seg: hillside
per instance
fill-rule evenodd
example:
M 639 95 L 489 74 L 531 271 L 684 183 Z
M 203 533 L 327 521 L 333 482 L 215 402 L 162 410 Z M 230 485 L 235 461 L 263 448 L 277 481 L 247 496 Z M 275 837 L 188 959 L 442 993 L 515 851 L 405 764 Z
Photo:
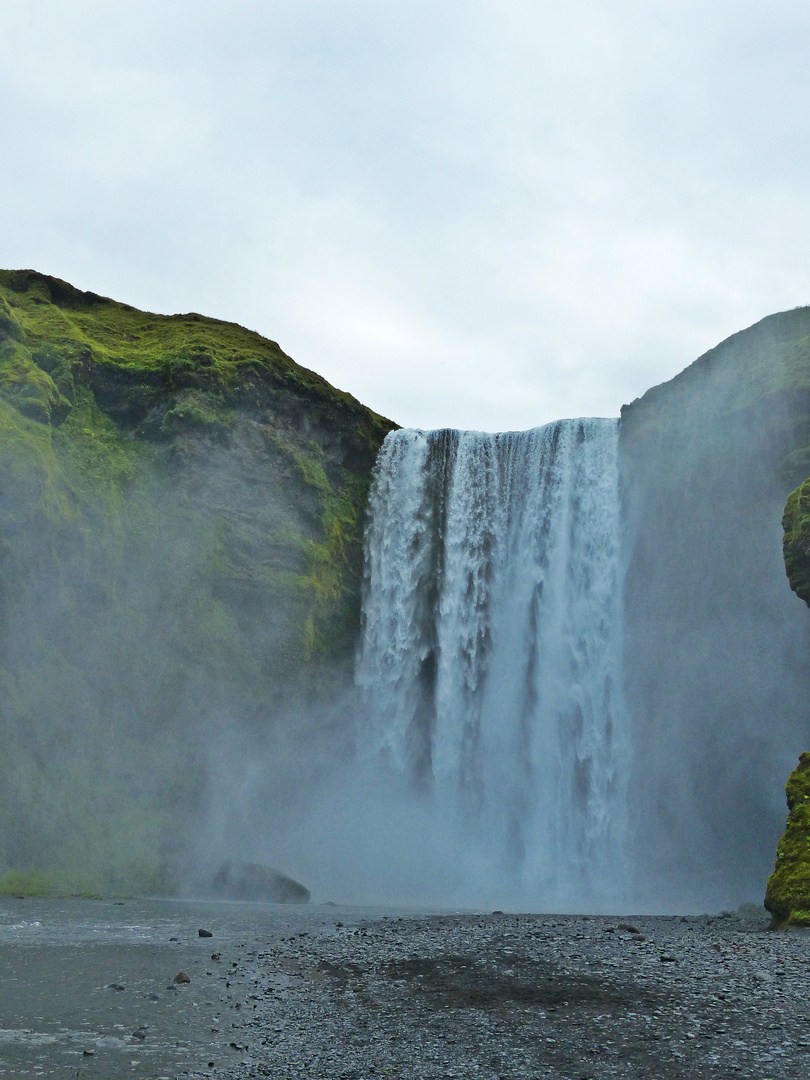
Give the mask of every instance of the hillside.
M 390 423 L 286 356 L 277 344 L 237 325 L 194 314 L 166 316 L 146 313 L 29 270 L 0 272 L 0 711 L 4 748 L 0 771 L 0 868 L 51 867 L 59 879 L 74 887 L 159 887 L 183 842 L 182 825 L 207 784 L 200 746 L 226 723 L 241 731 L 261 728 L 291 702 L 323 698 L 350 665 L 359 618 L 363 517 L 370 472 Z

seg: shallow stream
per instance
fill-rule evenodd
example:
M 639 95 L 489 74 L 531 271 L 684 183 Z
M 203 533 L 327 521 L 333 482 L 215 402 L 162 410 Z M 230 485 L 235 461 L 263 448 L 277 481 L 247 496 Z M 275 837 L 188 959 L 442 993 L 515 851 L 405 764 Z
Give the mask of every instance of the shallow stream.
M 0 1076 L 53 1076 L 109 1080 L 194 1075 L 237 1064 L 240 1053 L 234 1018 L 254 1010 L 243 975 L 243 962 L 259 955 L 264 947 L 300 935 L 334 930 L 335 920 L 347 923 L 377 914 L 364 908 L 350 912 L 330 906 L 296 906 L 141 899 L 112 900 L 16 898 L 0 896 Z M 191 979 L 186 984 L 172 981 L 181 971 Z M 200 928 L 213 936 L 199 937 Z

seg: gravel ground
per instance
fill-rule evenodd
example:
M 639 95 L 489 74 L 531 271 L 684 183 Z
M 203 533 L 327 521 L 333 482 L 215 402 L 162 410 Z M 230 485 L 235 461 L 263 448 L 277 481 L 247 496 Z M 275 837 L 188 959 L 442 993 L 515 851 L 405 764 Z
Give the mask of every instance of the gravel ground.
M 5 900 L 0 903 L 0 1077 L 68 1077 L 72 1080 L 251 1080 L 395 1080 L 536 1080 L 687 1080 L 725 1078 L 799 1080 L 810 1075 L 810 932 L 770 933 L 763 909 L 749 908 L 748 917 L 602 917 L 494 914 L 421 914 L 317 905 L 288 907 L 160 901 Z M 181 969 L 191 981 L 173 981 Z
M 810 1075 L 810 938 L 805 932 L 770 933 L 765 915 L 707 917 L 602 917 L 488 914 L 382 918 L 358 923 L 335 913 L 335 925 L 221 958 L 219 1037 L 226 1039 L 234 1061 L 207 1074 L 225 1080 L 271 1077 L 280 1080 L 344 1080 L 484 1078 L 488 1080 L 566 1080 L 734 1078 L 795 1079 Z

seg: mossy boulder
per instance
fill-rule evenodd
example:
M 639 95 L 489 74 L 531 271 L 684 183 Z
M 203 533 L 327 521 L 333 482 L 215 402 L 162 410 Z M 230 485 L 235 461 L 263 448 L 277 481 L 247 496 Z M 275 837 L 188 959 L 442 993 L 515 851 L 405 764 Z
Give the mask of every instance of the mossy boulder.
M 810 751 L 800 754 L 798 767 L 791 773 L 785 788 L 789 813 L 784 834 L 778 846 L 775 869 L 768 882 L 764 903 L 777 926 L 801 925 L 810 927 Z
M 791 589 L 810 606 L 810 479 L 807 479 L 794 491 L 788 497 L 782 521 L 784 533 L 783 542 L 783 552 L 786 571 Z
M 267 732 L 281 711 L 328 699 L 336 682 L 350 671 L 360 616 L 363 521 L 367 491 L 378 448 L 392 424 L 288 357 L 276 343 L 240 326 L 192 313 L 168 316 L 147 313 L 30 270 L 0 272 L 0 803 L 0 872 L 45 873 L 73 888 L 167 891 L 187 827 L 205 798 L 209 745 L 229 731 Z

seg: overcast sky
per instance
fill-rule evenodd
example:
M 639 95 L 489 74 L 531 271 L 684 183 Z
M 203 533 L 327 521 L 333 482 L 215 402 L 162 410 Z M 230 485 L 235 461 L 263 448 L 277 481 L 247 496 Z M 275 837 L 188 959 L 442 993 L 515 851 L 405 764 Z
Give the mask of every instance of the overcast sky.
M 371 406 L 405 425 L 519 429 L 571 415 L 610 415 L 729 335 L 773 311 L 810 303 L 810 3 L 790 0 L 431 0 L 0 0 L 0 266 L 34 268 L 146 309 L 167 313 L 193 311 L 239 322 L 278 341 L 286 352 Z

